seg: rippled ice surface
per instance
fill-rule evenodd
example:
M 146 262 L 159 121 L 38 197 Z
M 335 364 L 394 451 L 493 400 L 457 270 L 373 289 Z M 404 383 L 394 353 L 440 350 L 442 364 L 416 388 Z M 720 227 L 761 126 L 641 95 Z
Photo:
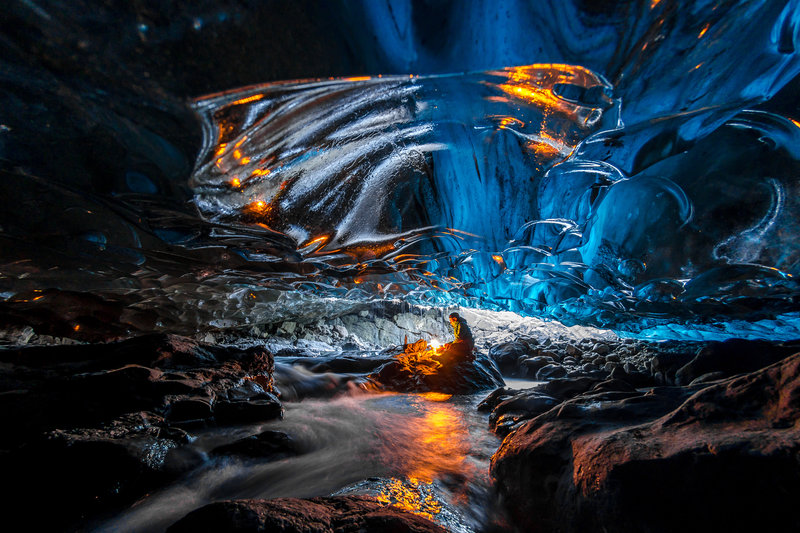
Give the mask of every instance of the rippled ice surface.
M 273 84 L 201 99 L 196 106 L 206 119 L 207 145 L 194 176 L 197 206 L 206 218 L 218 224 L 246 224 L 278 232 L 297 243 L 297 257 L 309 275 L 294 286 L 311 294 L 351 297 L 401 297 L 422 303 L 473 305 L 625 329 L 643 335 L 680 336 L 684 328 L 661 323 L 704 316 L 717 324 L 702 326 L 718 334 L 797 336 L 794 298 L 797 293 L 798 147 L 800 128 L 789 119 L 765 111 L 733 111 L 726 107 L 659 118 L 626 127 L 620 119 L 624 103 L 611 97 L 614 88 L 600 76 L 578 66 L 544 64 L 467 75 L 358 78 Z M 745 324 L 741 319 L 768 321 L 766 326 Z
M 88 157 L 99 166 L 91 185 L 78 164 L 61 164 L 56 177 L 29 175 L 22 164 L 1 183 L 6 204 L 0 227 L 4 253 L 0 281 L 3 317 L 55 329 L 61 337 L 99 331 L 99 337 L 157 330 L 183 332 L 294 320 L 312 321 L 357 309 L 360 302 L 389 299 L 439 306 L 457 305 L 513 312 L 655 338 L 798 337 L 800 116 L 796 108 L 798 2 L 792 1 L 690 2 L 655 0 L 602 9 L 569 2 L 542 3 L 539 16 L 512 2 L 520 17 L 501 26 L 509 31 L 522 25 L 543 56 L 570 60 L 443 75 L 392 75 L 291 81 L 251 86 L 197 98 L 192 105 L 202 119 L 204 141 L 189 182 L 172 145 L 120 110 L 121 123 L 112 122 L 125 148 L 107 155 L 100 143 Z M 365 19 L 387 36 L 375 44 L 389 57 L 417 49 L 418 64 L 441 70 L 444 54 L 411 42 L 424 32 L 398 33 L 385 25 L 421 24 L 404 2 L 375 2 L 361 7 Z M 482 8 L 472 6 L 446 29 L 456 42 L 464 43 Z M 0 133 L 11 139 L 26 123 L 8 119 Z M 102 93 L 76 88 L 83 102 L 103 102 Z M 179 116 L 165 104 L 161 124 Z M 525 62 L 540 60 L 526 44 Z M 504 43 L 500 57 L 517 58 Z M 91 107 L 92 116 L 104 116 L 105 107 Z
M 212 459 L 182 480 L 141 500 L 128 511 L 99 527 L 97 531 L 160 532 L 196 507 L 222 499 L 326 496 L 332 493 L 374 495 L 381 501 L 402 507 L 438 521 L 459 532 L 473 531 L 493 518 L 489 492 L 488 463 L 500 440 L 488 431 L 486 416 L 475 412 L 475 404 L 484 396 L 459 397 L 437 394 L 360 394 L 330 399 L 285 404 L 285 419 L 256 426 L 209 430 L 199 435 L 192 446 L 203 453 L 230 441 L 270 429 L 287 432 L 303 452 L 298 456 L 271 462 L 225 458 Z

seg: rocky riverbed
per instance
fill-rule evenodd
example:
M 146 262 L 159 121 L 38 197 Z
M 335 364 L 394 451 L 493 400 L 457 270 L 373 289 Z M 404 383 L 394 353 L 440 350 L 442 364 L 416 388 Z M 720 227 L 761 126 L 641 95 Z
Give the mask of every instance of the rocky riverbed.
M 735 340 L 719 343 L 647 342 L 601 336 L 590 338 L 520 335 L 480 351 L 481 380 L 448 382 L 437 401 L 449 401 L 453 392 L 476 398 L 477 422 L 504 439 L 492 456 L 488 489 L 492 504 L 474 513 L 484 518 L 446 522 L 442 505 L 398 505 L 398 497 L 323 493 L 312 498 L 211 500 L 172 525 L 169 531 L 187 531 L 209 523 L 219 530 L 332 531 L 477 531 L 485 529 L 528 531 L 750 531 L 761 528 L 794 530 L 800 523 L 791 511 L 800 487 L 798 416 L 800 345 Z M 386 395 L 374 386 L 383 374 L 390 390 L 402 391 L 402 376 L 392 371 L 393 351 L 312 352 L 307 347 L 283 348 L 277 357 L 258 339 L 225 346 L 172 335 L 149 335 L 117 343 L 6 347 L 0 354 L 3 437 L 1 458 L 7 481 L 5 503 L 10 511 L 33 516 L 41 512 L 42 499 L 30 497 L 46 485 L 52 497 L 41 520 L 52 529 L 93 530 L 154 492 L 196 475 L 212 461 L 276 462 L 309 453 L 308 445 L 286 431 L 262 425 L 283 416 L 287 402 L 300 413 L 306 400 L 325 402 L 351 394 Z M 195 442 L 204 431 L 232 427 L 228 435 L 198 447 Z M 498 369 L 512 385 L 492 388 L 502 382 Z

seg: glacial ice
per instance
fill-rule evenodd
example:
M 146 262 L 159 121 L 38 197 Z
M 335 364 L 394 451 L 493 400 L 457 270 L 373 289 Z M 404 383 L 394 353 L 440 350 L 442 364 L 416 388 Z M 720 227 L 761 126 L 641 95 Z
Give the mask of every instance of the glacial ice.
M 4 61 L 14 74 L 3 82 L 3 118 L 0 124 L 4 209 L 0 214 L 2 314 L 11 319 L 59 325 L 61 333 L 120 325 L 108 335 L 150 330 L 190 331 L 341 316 L 378 301 L 502 311 L 649 338 L 799 338 L 798 316 L 800 115 L 797 108 L 800 1 L 641 0 L 608 7 L 580 2 L 477 2 L 426 9 L 411 0 L 378 0 L 320 7 L 347 35 L 347 45 L 362 62 L 354 77 L 275 82 L 207 95 L 192 101 L 202 120 L 204 140 L 191 178 L 174 130 L 192 122 L 177 103 L 153 88 L 106 94 L 92 71 L 77 82 L 32 60 L 33 72 Z M 233 23 L 235 7 L 225 3 L 190 18 L 193 33 Z M 147 46 L 182 36 L 177 22 L 168 28 L 139 27 L 135 42 Z M 112 51 L 124 60 L 136 57 L 124 40 Z M 47 30 L 67 41 L 69 26 L 52 23 Z M 133 105 L 142 94 L 155 95 L 160 104 Z M 50 158 L 40 152 L 40 138 L 57 148 Z M 52 5 L 48 21 L 65 14 Z M 45 70 L 51 92 L 38 81 Z M 13 14 L 26 20 L 23 6 Z
M 658 331 L 667 337 L 696 336 L 658 325 L 704 318 L 728 323 L 722 331 L 712 327 L 705 337 L 724 337 L 735 319 L 737 333 L 760 337 L 765 331 L 740 319 L 767 320 L 792 310 L 797 292 L 797 184 L 799 127 L 789 119 L 767 111 L 743 110 L 697 138 L 686 138 L 672 128 L 686 124 L 678 115 L 627 128 L 621 121 L 625 107 L 604 78 L 578 66 L 546 64 L 459 75 L 369 77 L 270 84 L 198 99 L 196 105 L 210 133 L 193 178 L 196 205 L 208 220 L 221 225 L 232 221 L 277 230 L 296 242 L 302 260 L 318 265 L 334 279 L 317 285 L 304 280 L 301 287 L 319 295 L 342 294 L 358 298 L 397 297 L 421 304 L 481 307 L 629 331 Z M 625 137 L 650 137 L 632 155 Z M 781 327 L 770 333 L 793 338 L 797 329 Z

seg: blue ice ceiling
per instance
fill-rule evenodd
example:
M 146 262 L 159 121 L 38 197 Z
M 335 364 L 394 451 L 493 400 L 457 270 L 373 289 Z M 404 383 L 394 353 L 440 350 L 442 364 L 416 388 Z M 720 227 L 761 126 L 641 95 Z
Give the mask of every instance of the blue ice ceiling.
M 260 56 L 230 53 L 208 73 L 218 87 L 225 72 L 247 73 L 235 79 L 273 82 L 196 97 L 192 105 L 202 120 L 203 144 L 190 180 L 189 204 L 145 170 L 128 168 L 100 205 L 77 192 L 82 208 L 114 228 L 104 231 L 84 213 L 81 225 L 91 229 L 74 236 L 94 263 L 68 282 L 14 264 L 10 276 L 28 291 L 47 289 L 122 293 L 138 307 L 162 309 L 149 327 L 168 328 L 180 323 L 228 325 L 269 320 L 269 306 L 288 298 L 397 299 L 436 305 L 463 305 L 500 309 L 660 338 L 798 337 L 798 180 L 800 176 L 797 29 L 800 6 L 797 1 L 683 2 L 664 0 L 543 2 L 360 1 L 286 8 L 293 40 L 272 40 L 249 30 L 266 21 L 264 7 L 205 1 L 169 22 L 140 19 L 132 35 L 145 46 L 167 47 L 196 35 L 218 38 L 223 29 L 241 30 L 244 49 L 261 39 L 273 70 L 237 67 L 241 61 L 257 64 Z M 169 145 L 148 139 L 148 158 L 171 170 Z M 21 291 L 3 286 L 8 300 Z

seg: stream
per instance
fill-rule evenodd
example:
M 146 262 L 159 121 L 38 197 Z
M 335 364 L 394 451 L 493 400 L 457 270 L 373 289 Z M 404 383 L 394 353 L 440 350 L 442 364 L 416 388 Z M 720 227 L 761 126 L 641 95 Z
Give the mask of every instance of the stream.
M 480 530 L 496 518 L 488 471 L 491 457 L 501 440 L 488 430 L 488 415 L 477 412 L 476 407 L 489 391 L 459 396 L 438 393 L 374 393 L 351 387 L 346 393 L 329 398 L 309 398 L 295 402 L 284 401 L 284 419 L 241 426 L 206 428 L 190 432 L 194 438 L 190 446 L 206 458 L 202 465 L 176 482 L 146 496 L 128 509 L 101 525 L 96 531 L 160 532 L 191 511 L 214 501 L 247 498 L 309 497 L 348 494 L 366 494 L 434 520 L 455 532 L 466 533 Z M 217 447 L 267 430 L 281 431 L 289 435 L 300 453 L 296 456 L 271 461 L 225 456 L 213 456 L 207 452 Z M 531 386 L 520 381 L 515 387 Z

